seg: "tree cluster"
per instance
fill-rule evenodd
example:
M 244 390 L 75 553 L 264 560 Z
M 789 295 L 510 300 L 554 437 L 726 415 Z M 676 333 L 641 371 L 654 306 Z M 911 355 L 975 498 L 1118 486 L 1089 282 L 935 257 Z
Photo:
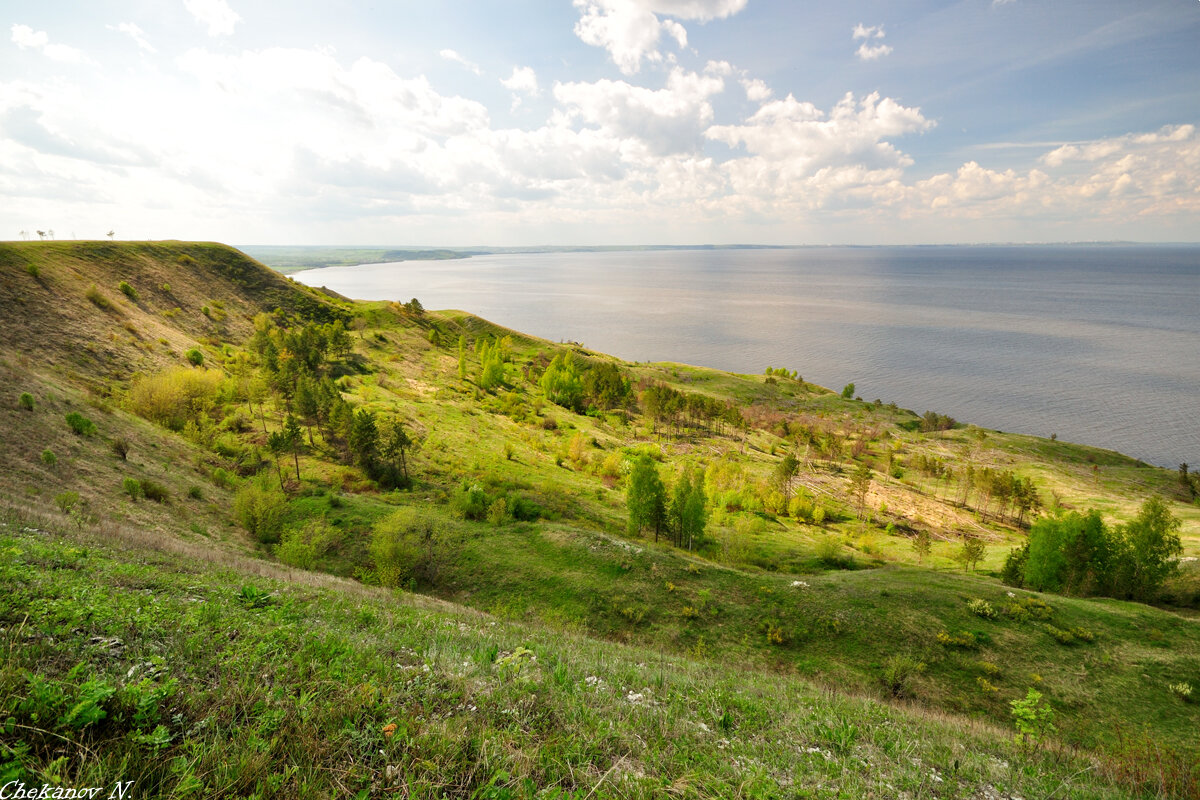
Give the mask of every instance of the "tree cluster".
M 1077 512 L 1039 520 L 1031 529 L 1029 541 L 1009 554 L 1002 575 L 1006 583 L 1035 590 L 1082 596 L 1098 595 L 1146 601 L 1153 598 L 1164 582 L 1177 568 L 1182 546 L 1179 534 L 1180 520 L 1173 516 L 1162 499 L 1154 497 L 1144 502 L 1137 517 L 1126 525 L 1106 526 L 1097 511 L 1081 514 Z
M 724 434 L 729 429 L 738 431 L 746 429 L 746 422 L 739 408 L 731 402 L 724 402 L 702 394 L 681 392 L 661 383 L 648 383 L 643 385 L 639 394 L 639 400 L 643 413 L 650 418 L 654 426 L 665 425 L 675 435 L 686 429 L 702 429 L 706 433 Z

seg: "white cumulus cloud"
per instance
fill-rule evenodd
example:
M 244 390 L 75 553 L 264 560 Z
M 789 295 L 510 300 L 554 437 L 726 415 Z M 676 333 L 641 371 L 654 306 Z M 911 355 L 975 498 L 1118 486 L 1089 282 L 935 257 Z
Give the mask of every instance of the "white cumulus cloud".
M 144 32 L 138 25 L 128 22 L 122 22 L 116 25 L 106 25 L 107 29 L 126 34 L 132 38 L 139 48 L 153 54 L 157 52 L 156 48 L 151 44 L 145 36 Z
M 538 94 L 539 90 L 536 72 L 530 67 L 514 67 L 512 74 L 509 78 L 500 80 L 501 84 L 510 91 L 534 95 Z
M 856 52 L 857 56 L 862 60 L 876 60 L 891 53 L 893 49 L 891 46 L 877 42 L 887 36 L 882 26 L 867 26 L 859 23 L 852 29 L 852 40 L 863 40 Z
M 705 22 L 730 16 L 743 9 L 748 0 L 573 0 L 581 15 L 574 28 L 576 35 L 587 44 L 605 48 L 623 74 L 631 75 L 639 71 L 643 60 L 660 63 L 666 58 L 658 48 L 658 43 L 665 36 L 673 40 L 680 49 L 687 46 L 687 31 L 678 19 Z
M 242 18 L 231 8 L 226 0 L 183 0 L 185 8 L 191 13 L 196 20 L 207 27 L 210 36 L 232 35 L 237 24 Z
M 465 58 L 456 51 L 452 49 L 443 49 L 439 51 L 439 55 L 444 59 L 460 64 L 472 72 L 477 75 L 482 75 L 483 72 L 479 65 Z
M 45 56 L 53 60 L 69 63 L 80 63 L 86 61 L 86 57 L 81 50 L 66 45 L 50 42 L 48 34 L 43 31 L 34 31 L 31 27 L 21 24 L 12 24 L 11 29 L 11 39 L 21 49 L 32 49 L 41 51 Z

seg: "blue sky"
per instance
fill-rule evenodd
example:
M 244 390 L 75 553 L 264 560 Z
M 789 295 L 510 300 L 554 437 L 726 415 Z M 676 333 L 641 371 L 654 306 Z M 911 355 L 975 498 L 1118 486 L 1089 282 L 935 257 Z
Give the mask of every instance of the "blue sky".
M 54 228 L 56 236 L 207 239 L 243 243 L 446 245 L 773 243 L 904 243 L 1085 240 L 1198 241 L 1200 230 L 1200 2 L 1180 0 L 1125 2 L 1054 0 L 805 3 L 762 0 L 589 0 L 429 3 L 212 0 L 3 4 L 0 67 L 0 213 L 3 239 Z

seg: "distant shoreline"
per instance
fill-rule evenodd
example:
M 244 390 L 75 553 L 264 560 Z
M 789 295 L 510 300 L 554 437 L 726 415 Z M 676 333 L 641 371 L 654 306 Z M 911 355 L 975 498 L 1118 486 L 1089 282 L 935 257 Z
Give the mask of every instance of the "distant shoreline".
M 673 251 L 761 250 L 914 248 L 1070 247 L 1200 247 L 1199 242 L 1071 241 L 1061 242 L 1012 242 L 921 244 L 798 244 L 782 245 L 758 244 L 619 245 L 542 245 L 506 247 L 481 245 L 442 247 L 283 245 L 241 245 L 238 249 L 284 275 L 306 270 L 342 266 L 353 266 L 410 261 L 457 260 L 486 255 L 563 253 Z

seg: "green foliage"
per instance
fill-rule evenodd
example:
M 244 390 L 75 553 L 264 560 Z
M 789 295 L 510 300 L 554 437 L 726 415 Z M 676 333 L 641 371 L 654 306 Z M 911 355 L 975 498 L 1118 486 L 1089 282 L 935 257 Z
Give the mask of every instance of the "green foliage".
M 55 495 L 54 500 L 61 513 L 69 515 L 75 510 L 79 503 L 80 499 L 80 495 L 74 491 L 65 491 Z
M 185 357 L 189 363 L 197 367 L 202 366 L 204 362 L 204 355 L 198 348 L 191 348 L 185 352 Z
M 156 374 L 139 376 L 134 379 L 127 400 L 129 408 L 136 414 L 171 430 L 181 431 L 187 423 L 213 411 L 220 397 L 223 379 L 219 372 L 176 367 Z
M 135 288 L 126 281 L 121 281 L 118 285 L 118 289 L 128 298 L 135 303 L 139 301 L 139 294 Z
M 707 523 L 707 513 L 703 474 L 698 471 L 684 471 L 676 483 L 667 513 L 668 521 L 674 545 L 692 550 L 701 547 L 705 544 L 705 530 Z
M 831 535 L 823 535 L 815 541 L 815 554 L 819 561 L 826 566 L 835 568 L 843 566 L 846 562 L 842 545 L 838 537 Z
M 332 549 L 340 544 L 340 535 L 337 529 L 331 526 L 322 518 L 308 520 L 302 527 L 284 531 L 276 553 L 280 560 L 293 567 L 310 570 Z
M 382 585 L 396 587 L 407 584 L 411 580 L 435 586 L 446 561 L 452 556 L 455 539 L 454 533 L 435 517 L 412 508 L 401 508 L 375 524 L 369 549 L 377 577 Z
M 124 437 L 118 436 L 113 439 L 110 443 L 110 447 L 114 455 L 115 455 L 123 461 L 127 460 L 130 447 L 128 442 Z
M 1107 528 L 1096 510 L 1083 515 L 1076 512 L 1039 520 L 1031 529 L 1022 578 L 1023 585 L 1035 590 L 1087 596 L 1098 594 L 1147 600 L 1155 596 L 1168 576 L 1177 569 L 1182 547 L 1178 531 L 1181 524 L 1159 497 L 1152 497 L 1144 502 L 1137 517 L 1125 526 Z M 1014 563 L 1009 572 L 1015 572 L 1020 553 L 1009 556 Z
M 93 421 L 78 412 L 70 412 L 65 417 L 66 422 L 75 434 L 82 436 L 92 436 L 97 432 L 97 428 Z
M 204 496 L 203 489 L 197 485 L 190 485 L 187 491 L 187 495 L 190 499 L 197 500 L 203 500 Z
M 164 486 L 150 479 L 143 478 L 139 482 L 142 494 L 147 499 L 161 504 L 169 501 L 170 495 L 169 490 Z
M 106 312 L 114 312 L 116 308 L 112 301 L 100 291 L 96 285 L 92 284 L 85 293 L 86 298 L 98 308 Z
M 40 269 L 38 265 L 33 262 L 26 264 L 25 270 L 30 276 L 36 280 L 40 279 Z
M 1156 496 L 1144 501 L 1137 517 L 1121 529 L 1125 545 L 1125 555 L 1121 580 L 1130 596 L 1136 599 L 1145 600 L 1152 598 L 1162 586 L 1164 581 L 1178 568 L 1178 559 L 1183 553 L 1180 535 L 1181 521 L 1172 515 L 1162 499 Z
M 236 484 L 236 477 L 223 468 L 218 467 L 213 470 L 211 474 L 211 479 L 215 486 L 225 489 L 232 489 Z
M 1021 588 L 1024 584 L 1024 575 L 1029 553 L 1029 546 L 1027 542 L 1012 549 L 1007 556 L 1001 571 L 1001 581 L 1006 585 Z
M 1053 723 L 1054 713 L 1049 703 L 1043 700 L 1043 695 L 1030 687 L 1025 698 L 1010 701 L 1011 713 L 1017 732 L 1015 740 L 1023 750 L 1034 748 L 1057 730 Z
M 930 556 L 932 548 L 932 537 L 929 531 L 924 528 L 920 528 L 911 541 L 912 547 L 917 556 L 918 564 L 923 563 L 925 559 Z
M 884 664 L 881 680 L 885 688 L 894 697 L 900 698 L 913 696 L 913 682 L 926 670 L 926 664 L 906 654 L 896 654 L 888 657 Z
M 236 494 L 234 498 L 233 511 L 240 524 L 258 541 L 264 543 L 273 543 L 279 541 L 282 524 L 287 502 L 286 496 L 279 490 L 267 487 L 264 480 L 260 479 L 245 484 Z
M 28 392 L 24 392 L 19 395 L 18 404 L 22 409 L 29 411 L 33 411 L 35 406 L 34 396 Z
M 628 515 L 628 531 L 635 536 L 648 527 L 654 529 L 656 541 L 666 521 L 666 493 L 657 469 L 652 459 L 648 455 L 642 454 L 634 461 L 629 476 L 626 503 Z
M 79 687 L 74 703 L 58 720 L 58 726 L 81 730 L 97 723 L 107 716 L 103 704 L 117 691 L 102 678 L 89 680 Z
M 43 464 L 48 467 L 54 467 L 57 463 L 57 457 L 50 449 L 44 449 L 40 455 L 40 459 Z
M 856 385 L 852 382 L 844 386 L 839 395 L 844 399 L 852 399 L 854 396 Z
M 477 484 L 463 484 L 457 492 L 450 498 L 450 512 L 461 519 L 478 521 L 486 518 L 490 503 L 486 491 Z
M 123 492 L 129 496 L 134 502 L 142 498 L 143 494 L 141 484 L 139 480 L 131 477 L 125 477 L 122 482 L 122 486 Z
M 573 358 L 569 353 L 559 353 L 553 359 L 540 379 L 540 385 L 548 401 L 564 407 L 574 409 L 579 407 L 583 394 L 583 384 Z
M 981 598 L 975 598 L 968 601 L 967 605 L 970 612 L 978 616 L 988 619 L 994 619 L 1000 615 L 993 606 L 987 601 Z
M 968 535 L 964 535 L 960 549 L 955 554 L 955 559 L 963 564 L 964 570 L 974 570 L 985 553 L 985 546 L 983 541 L 978 537 Z
M 493 525 L 499 526 L 504 524 L 508 519 L 508 513 L 507 502 L 505 498 L 501 497 L 493 501 L 489 506 L 487 512 L 487 521 Z

